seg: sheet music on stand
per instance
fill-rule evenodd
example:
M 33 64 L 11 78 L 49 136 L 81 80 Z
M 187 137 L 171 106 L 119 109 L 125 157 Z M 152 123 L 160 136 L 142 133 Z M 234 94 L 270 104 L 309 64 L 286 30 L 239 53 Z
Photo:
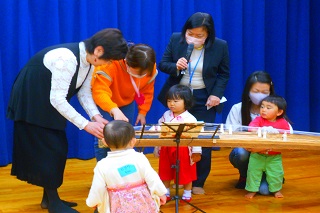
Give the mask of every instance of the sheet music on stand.
M 161 124 L 146 124 L 142 126 L 134 126 L 136 134 L 136 139 L 152 139 L 150 138 L 166 139 L 175 138 L 176 134 L 178 128 L 181 123 L 173 122 L 164 122 Z M 191 139 L 208 138 L 208 139 L 212 138 L 218 139 L 219 137 L 217 133 L 220 127 L 220 124 L 211 123 L 197 122 L 184 122 L 185 126 L 181 136 L 182 139 Z
M 203 128 L 204 124 L 204 122 L 197 122 L 195 123 L 182 123 L 185 125 L 183 130 L 182 130 L 180 138 L 198 138 L 199 135 Z M 163 122 L 161 126 L 161 129 L 160 138 L 174 138 L 176 137 L 176 133 L 181 123 L 169 122 Z

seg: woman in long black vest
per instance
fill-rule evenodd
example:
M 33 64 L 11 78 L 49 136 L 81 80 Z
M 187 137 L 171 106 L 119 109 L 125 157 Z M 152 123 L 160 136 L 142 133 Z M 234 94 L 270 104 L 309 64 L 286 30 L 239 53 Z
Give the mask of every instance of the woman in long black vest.
M 214 123 L 216 114 L 222 111 L 222 105 L 220 101 L 223 96 L 230 75 L 229 68 L 229 55 L 227 42 L 215 37 L 214 23 L 210 14 L 197 12 L 188 19 L 182 29 L 182 33 L 173 33 L 167 46 L 159 66 L 159 70 L 170 75 L 166 81 L 157 99 L 166 107 L 165 96 L 168 90 L 172 85 L 181 84 L 189 86 L 192 90 L 196 103 L 189 112 L 195 116 L 198 121 L 203 121 L 207 123 Z M 211 147 L 202 147 L 202 154 L 201 159 L 197 164 L 197 180 L 193 182 L 192 192 L 195 194 L 204 194 L 204 183 L 210 172 L 211 166 Z M 190 46 L 192 53 L 189 62 L 186 57 L 190 51 Z
M 61 200 L 57 190 L 63 184 L 63 175 L 67 158 L 68 144 L 65 129 L 67 120 L 71 122 L 78 127 L 99 138 L 103 137 L 102 130 L 107 121 L 102 118 L 92 98 L 91 91 L 91 78 L 94 67 L 107 63 L 111 60 L 123 59 L 127 51 L 127 44 L 120 30 L 111 28 L 99 31 L 90 38 L 78 43 L 61 44 L 43 49 L 32 57 L 19 73 L 13 85 L 6 116 L 14 121 L 14 135 L 13 158 L 11 174 L 23 181 L 42 187 L 44 191 L 41 203 L 41 208 L 48 208 L 50 213 L 67 213 L 78 212 L 72 208 L 78 204 Z M 77 112 L 68 102 L 76 93 L 80 103 L 91 119 L 91 122 Z

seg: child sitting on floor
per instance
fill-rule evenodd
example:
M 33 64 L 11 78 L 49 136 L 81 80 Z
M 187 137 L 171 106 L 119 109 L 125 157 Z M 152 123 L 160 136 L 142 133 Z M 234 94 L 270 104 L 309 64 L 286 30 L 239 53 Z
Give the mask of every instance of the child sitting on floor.
M 262 176 L 263 172 L 265 172 L 269 188 L 269 191 L 273 193 L 276 198 L 281 198 L 284 196 L 281 192 L 283 182 L 284 172 L 282 162 L 282 158 L 281 153 L 270 149 L 264 149 L 252 148 L 249 160 L 246 184 L 245 189 L 250 192 L 244 196 L 247 198 L 253 198 L 259 190 L 260 183 Z M 285 130 L 290 130 L 289 120 L 287 117 L 286 112 L 287 104 L 284 98 L 274 95 L 270 95 L 262 100 L 260 108 L 260 116 L 256 117 L 252 122 L 250 122 L 249 126 L 254 127 L 267 127 L 268 132 L 277 133 L 290 132 Z

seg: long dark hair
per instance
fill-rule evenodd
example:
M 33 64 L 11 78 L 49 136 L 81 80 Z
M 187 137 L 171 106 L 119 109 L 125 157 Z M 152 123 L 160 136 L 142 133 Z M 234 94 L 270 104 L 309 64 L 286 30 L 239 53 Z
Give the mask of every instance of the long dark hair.
M 214 44 L 216 34 L 215 31 L 214 23 L 213 19 L 211 15 L 207 13 L 197 12 L 190 16 L 183 26 L 181 33 L 181 42 L 186 42 L 185 39 L 185 35 L 187 30 L 199 27 L 204 27 L 206 30 L 208 34 L 208 36 L 205 42 L 205 47 L 209 47 Z
M 267 72 L 263 71 L 255 71 L 247 78 L 242 94 L 242 104 L 241 111 L 242 121 L 242 125 L 247 126 L 251 121 L 250 110 L 252 105 L 252 101 L 250 100 L 249 95 L 251 88 L 254 84 L 258 82 L 261 83 L 265 83 L 270 85 L 270 95 L 276 94 L 275 93 L 274 86 L 271 77 Z

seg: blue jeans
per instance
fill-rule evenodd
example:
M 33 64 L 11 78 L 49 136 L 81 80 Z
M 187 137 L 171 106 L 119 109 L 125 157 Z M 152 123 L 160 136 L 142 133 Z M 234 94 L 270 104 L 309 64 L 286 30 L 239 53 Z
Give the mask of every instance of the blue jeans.
M 243 148 L 239 147 L 237 147 L 232 150 L 229 156 L 229 160 L 232 165 L 239 170 L 239 172 L 241 177 L 247 177 L 248 164 L 249 162 L 250 152 L 249 152 Z M 266 179 L 266 176 L 264 172 L 263 174 L 259 190 L 259 193 L 263 195 L 269 195 L 270 193 Z
M 133 101 L 131 104 L 121 107 L 119 107 L 119 108 L 129 120 L 130 123 L 133 124 L 135 123 L 134 117 L 135 111 L 135 104 Z M 98 139 L 96 138 L 94 138 L 94 147 L 95 155 L 97 162 L 106 157 L 107 156 L 107 152 L 111 150 L 108 148 L 99 148 L 98 143 Z M 99 110 L 102 116 L 109 121 L 114 120 L 113 117 L 111 117 L 109 113 L 104 111 L 100 108 L 99 109 Z

